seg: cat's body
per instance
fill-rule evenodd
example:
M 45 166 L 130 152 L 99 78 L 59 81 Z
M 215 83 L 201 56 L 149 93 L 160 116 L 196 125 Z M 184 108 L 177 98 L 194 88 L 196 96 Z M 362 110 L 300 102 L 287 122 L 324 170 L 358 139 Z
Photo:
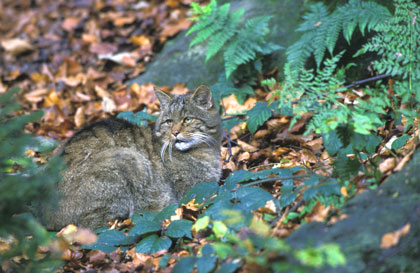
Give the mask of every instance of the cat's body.
M 140 128 L 126 121 L 118 119 L 108 119 L 89 125 L 77 133 L 62 146 L 58 153 L 64 157 L 67 167 L 58 186 L 59 192 L 62 196 L 56 211 L 45 211 L 43 217 L 47 228 L 56 230 L 70 224 L 92 228 L 104 226 L 109 220 L 129 218 L 138 210 L 160 210 L 170 203 L 178 201 L 192 186 L 200 182 L 218 181 L 221 172 L 220 163 L 221 121 L 209 89 L 201 85 L 191 95 L 170 96 L 158 90 L 155 91 L 161 103 L 161 112 L 156 122 L 154 132 L 147 128 Z

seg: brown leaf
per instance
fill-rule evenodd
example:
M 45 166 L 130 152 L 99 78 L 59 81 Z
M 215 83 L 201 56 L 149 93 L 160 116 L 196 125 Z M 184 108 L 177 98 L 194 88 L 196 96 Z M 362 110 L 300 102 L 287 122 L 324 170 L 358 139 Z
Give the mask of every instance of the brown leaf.
M 171 37 L 173 36 L 182 30 L 188 29 L 192 24 L 193 22 L 190 20 L 186 18 L 179 20 L 174 23 L 173 22 L 163 26 L 163 30 L 161 34 L 163 36 L 167 37 Z
M 127 16 L 125 17 L 118 17 L 113 20 L 113 24 L 118 27 L 124 26 L 125 25 L 132 24 L 136 19 L 136 17 L 134 16 Z
M 238 161 L 242 162 L 245 161 L 249 160 L 250 158 L 250 153 L 248 152 L 245 152 L 241 153 L 238 157 Z
M 102 263 L 106 257 L 107 254 L 105 252 L 97 250 L 92 250 L 85 256 L 89 259 L 89 263 L 96 264 Z
M 316 158 L 315 154 L 311 151 L 307 149 L 303 149 L 302 151 L 301 149 L 301 160 L 304 161 L 311 163 L 316 163 Z
M 379 169 L 382 173 L 386 173 L 386 172 L 391 170 L 395 167 L 396 163 L 396 159 L 393 157 L 386 159 L 379 164 Z
M 69 17 L 65 19 L 61 25 L 62 28 L 68 32 L 74 31 L 73 30 L 79 23 L 79 21 L 80 19 L 76 17 Z
M 31 92 L 24 95 L 24 98 L 31 103 L 37 103 L 42 101 L 46 97 L 49 92 L 48 89 L 44 88 L 40 88 L 42 89 L 37 89 Z
M 85 122 L 85 110 L 84 106 L 80 106 L 76 111 L 76 113 L 74 117 L 74 121 L 76 125 L 77 128 L 80 128 Z
M 130 67 L 135 67 L 137 63 L 135 58 L 134 58 L 130 56 L 123 56 L 122 61 L 123 64 Z
M 384 234 L 381 240 L 380 248 L 383 249 L 387 249 L 397 245 L 400 239 L 408 234 L 410 230 L 410 224 L 408 223 L 398 230 Z
M 19 38 L 15 38 L 13 39 L 8 39 L 1 41 L 1 44 L 5 51 L 13 55 L 17 55 L 21 53 L 33 50 L 34 47 L 31 45 L 29 41 Z
M 130 42 L 131 42 L 136 45 L 141 46 L 139 47 L 151 48 L 151 42 L 148 36 L 144 35 L 140 35 L 138 36 L 134 36 L 130 38 Z
M 241 148 L 246 152 L 252 152 L 250 153 L 258 151 L 258 148 L 255 147 L 243 141 L 238 139 L 237 141 Z
M 97 43 L 98 41 L 98 37 L 96 35 L 85 33 L 83 33 L 82 36 L 82 41 L 87 44 Z
M 93 53 L 94 54 L 106 54 L 113 53 L 117 51 L 117 46 L 109 43 L 92 43 L 89 48 L 89 52 Z
M 269 135 L 269 130 L 265 130 L 265 129 L 263 130 L 259 130 L 254 134 L 254 138 L 257 139 L 259 139 L 267 137 L 268 133 Z

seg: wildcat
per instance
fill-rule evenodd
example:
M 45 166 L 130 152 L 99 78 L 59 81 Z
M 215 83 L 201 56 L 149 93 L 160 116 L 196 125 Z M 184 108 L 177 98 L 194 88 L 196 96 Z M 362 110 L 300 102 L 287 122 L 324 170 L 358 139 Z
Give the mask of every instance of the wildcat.
M 136 210 L 160 210 L 169 204 L 178 201 L 191 187 L 200 182 L 218 181 L 221 175 L 220 156 L 220 149 L 222 134 L 220 115 L 212 98 L 210 88 L 200 85 L 194 92 L 184 95 L 169 95 L 155 88 L 155 93 L 160 102 L 161 110 L 155 124 L 153 132 L 148 128 L 141 128 L 121 119 L 105 119 L 87 126 L 79 131 L 60 147 L 57 154 L 64 157 L 67 167 L 58 186 L 60 197 L 56 211 L 47 210 L 43 212 L 44 223 L 49 230 L 57 230 L 69 224 L 73 224 L 94 229 L 105 226 L 109 220 L 130 218 Z

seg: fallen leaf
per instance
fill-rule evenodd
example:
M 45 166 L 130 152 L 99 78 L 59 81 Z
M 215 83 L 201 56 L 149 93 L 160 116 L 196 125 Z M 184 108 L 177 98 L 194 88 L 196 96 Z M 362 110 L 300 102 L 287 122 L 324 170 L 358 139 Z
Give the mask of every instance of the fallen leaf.
M 151 42 L 148 36 L 144 35 L 140 35 L 138 36 L 134 36 L 130 38 L 130 42 L 141 47 L 150 48 L 151 46 Z
M 85 122 L 85 110 L 84 106 L 80 106 L 76 111 L 74 118 L 74 122 L 75 122 L 77 128 L 80 128 Z
M 397 245 L 400 239 L 408 234 L 410 230 L 410 224 L 408 223 L 398 230 L 384 234 L 382 237 L 380 247 L 382 249 L 387 249 Z
M 162 36 L 167 37 L 171 37 L 173 36 L 182 30 L 188 29 L 192 24 L 194 22 L 188 19 L 184 18 L 184 19 L 179 20 L 174 23 L 172 22 L 168 24 L 163 26 L 163 30 L 161 34 Z
M 89 48 L 89 52 L 100 55 L 101 54 L 111 54 L 117 51 L 117 46 L 109 43 L 92 43 Z
M 5 51 L 13 55 L 18 55 L 18 54 L 33 50 L 34 48 L 28 40 L 26 40 L 19 38 L 15 38 L 13 39 L 8 39 L 1 41 L 1 44 Z
M 120 64 L 124 64 L 124 58 L 131 58 L 131 53 L 127 52 L 124 52 L 115 54 L 110 53 L 104 54 L 99 54 L 98 57 L 100 59 L 105 59 L 110 60 L 116 63 Z
M 102 263 L 106 257 L 106 253 L 102 251 L 96 250 L 91 250 L 86 256 L 89 260 L 90 263 L 95 264 Z
M 69 17 L 65 19 L 61 25 L 62 28 L 68 32 L 74 31 L 73 30 L 79 23 L 79 21 L 80 19 L 76 17 Z
M 258 148 L 255 147 L 243 141 L 238 139 L 237 141 L 241 148 L 246 152 L 250 152 L 250 153 L 258 151 Z
M 383 162 L 382 161 L 379 165 L 379 169 L 381 172 L 382 173 L 386 173 L 386 172 L 391 170 L 395 167 L 396 163 L 396 159 L 393 157 L 385 159 Z
M 45 98 L 49 92 L 47 88 L 40 88 L 42 89 L 37 89 L 31 92 L 24 95 L 24 98 L 31 103 L 36 103 L 40 102 L 45 99 Z

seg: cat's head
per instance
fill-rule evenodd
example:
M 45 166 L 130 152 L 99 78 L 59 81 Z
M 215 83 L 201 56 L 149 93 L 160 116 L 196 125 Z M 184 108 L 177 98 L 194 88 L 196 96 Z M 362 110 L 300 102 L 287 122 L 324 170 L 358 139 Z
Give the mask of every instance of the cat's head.
M 212 147 L 219 148 L 221 139 L 221 119 L 214 101 L 212 97 L 210 89 L 206 86 L 201 85 L 191 93 L 184 95 L 171 95 L 155 88 L 155 92 L 160 102 L 161 108 L 160 114 L 155 124 L 154 134 L 160 139 L 162 144 L 161 155 L 163 160 L 167 149 L 169 152 L 169 158 L 171 158 L 173 149 L 181 151 L 187 151 L 194 148 L 207 146 Z

